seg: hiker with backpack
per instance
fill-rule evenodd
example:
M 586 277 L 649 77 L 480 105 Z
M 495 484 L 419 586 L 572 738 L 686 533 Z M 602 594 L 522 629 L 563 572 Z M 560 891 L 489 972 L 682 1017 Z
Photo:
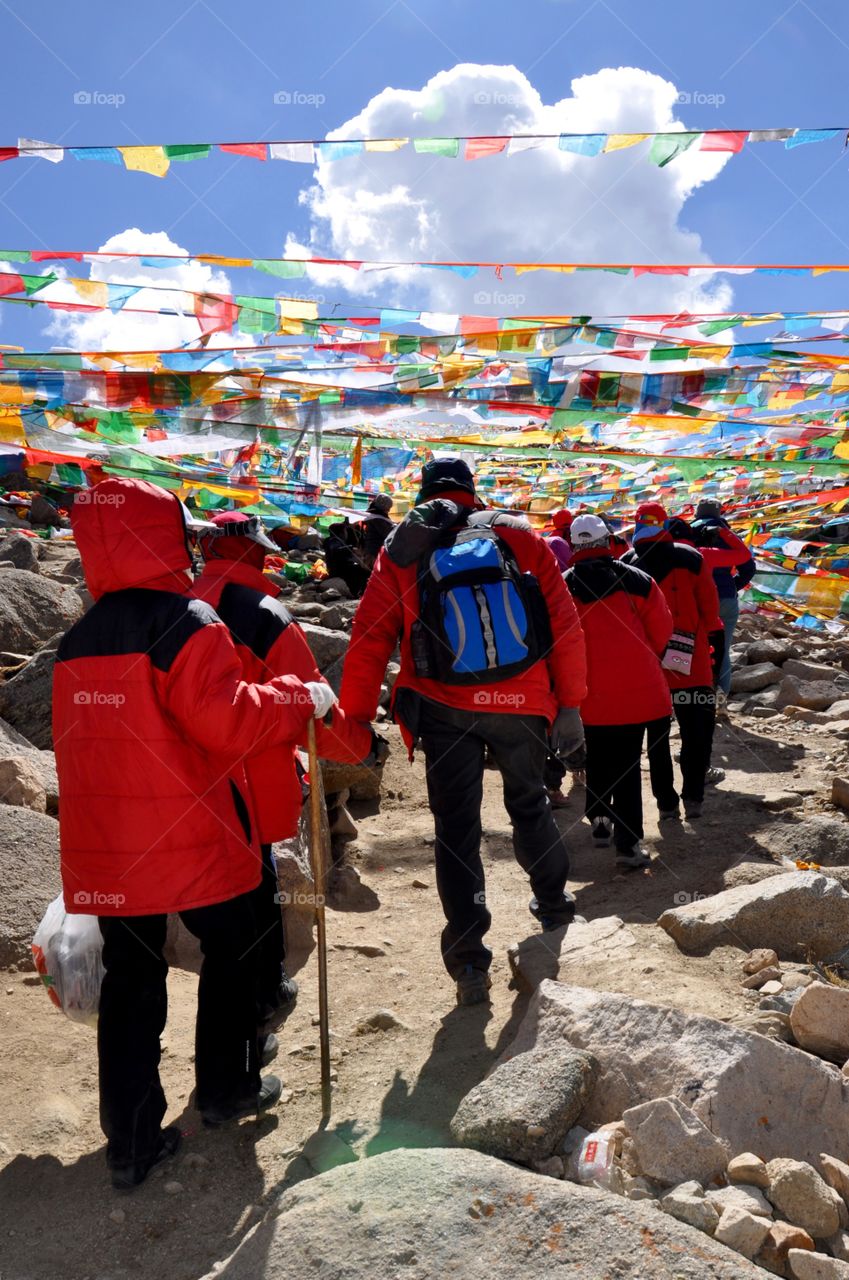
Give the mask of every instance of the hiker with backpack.
M 623 557 L 623 563 L 633 565 L 647 572 L 659 584 L 672 614 L 674 628 L 661 660 L 672 695 L 672 702 L 681 737 L 682 788 L 680 797 L 688 820 L 701 817 L 706 777 L 710 764 L 716 713 L 715 687 L 724 654 L 724 632 L 719 613 L 718 595 L 711 571 L 699 551 L 689 544 L 674 540 L 665 508 L 658 502 L 643 503 L 637 510 L 632 550 Z M 668 731 L 649 741 L 648 751 L 652 791 L 658 806 L 661 822 L 680 818 L 679 795 L 675 787 Z
M 581 747 L 584 737 L 578 708 L 586 694 L 584 642 L 576 611 L 550 549 L 525 521 L 484 508 L 476 495 L 472 473 L 461 459 L 439 459 L 425 464 L 416 505 L 394 530 L 380 554 L 355 619 L 340 692 L 340 704 L 348 717 L 368 725 L 375 713 L 386 666 L 400 638 L 400 671 L 393 691 L 393 713 L 410 753 L 419 742 L 425 754 L 429 803 L 434 816 L 436 883 L 447 922 L 442 934 L 443 963 L 456 983 L 460 1005 L 488 1000 L 491 953 L 483 940 L 490 926 L 480 852 L 482 788 L 485 752 L 488 747 L 502 775 L 505 806 L 512 821 L 514 852 L 532 885 L 531 911 L 546 930 L 562 927 L 574 917 L 574 900 L 566 891 L 569 857 L 552 815 L 542 776 L 550 729 L 555 749 L 565 756 Z
M 580 708 L 586 739 L 586 817 L 590 821 L 594 847 L 607 848 L 614 839 L 616 867 L 639 870 L 651 862 L 640 843 L 643 836 L 640 764 L 644 738 L 668 737 L 671 708 L 670 692 L 659 661 L 672 635 L 672 616 L 659 586 L 646 572 L 613 557 L 610 529 L 598 515 L 587 514 L 576 517 L 571 528 L 573 560 L 564 578 L 576 605 L 586 641 L 588 693 Z

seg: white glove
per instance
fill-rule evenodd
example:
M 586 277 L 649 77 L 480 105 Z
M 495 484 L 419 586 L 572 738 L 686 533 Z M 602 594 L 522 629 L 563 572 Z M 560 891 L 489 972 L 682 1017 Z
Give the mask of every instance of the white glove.
M 309 693 L 313 703 L 315 717 L 322 721 L 338 700 L 335 694 L 329 685 L 323 682 L 307 682 L 305 686 Z

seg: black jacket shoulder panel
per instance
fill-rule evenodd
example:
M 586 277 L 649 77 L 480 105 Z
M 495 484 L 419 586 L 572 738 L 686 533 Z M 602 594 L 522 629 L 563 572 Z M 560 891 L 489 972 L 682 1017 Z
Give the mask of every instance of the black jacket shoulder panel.
M 282 603 L 273 597 L 238 583 L 229 583 L 223 588 L 218 607 L 218 615 L 228 628 L 235 643 L 247 647 L 259 660 L 265 660 L 275 643 L 293 620 L 289 612 Z
M 119 656 L 132 654 L 147 655 L 155 668 L 167 672 L 186 643 L 205 626 L 219 622 L 218 614 L 205 602 L 166 591 L 131 588 L 104 594 L 64 636 L 57 651 L 57 661 L 64 662 L 82 658 Z
M 647 597 L 651 590 L 652 580 L 650 576 L 634 565 L 605 556 L 579 561 L 570 565 L 564 576 L 569 589 L 575 597 L 585 603 L 603 599 L 620 591 L 630 595 Z

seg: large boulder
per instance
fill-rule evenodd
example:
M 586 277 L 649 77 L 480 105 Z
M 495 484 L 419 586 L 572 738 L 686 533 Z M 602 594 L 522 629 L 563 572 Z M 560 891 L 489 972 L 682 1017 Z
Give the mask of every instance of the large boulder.
M 826 710 L 844 696 L 845 690 L 830 680 L 807 681 L 791 675 L 784 675 L 778 688 L 776 705 L 780 708 L 796 706 L 816 711 Z
M 764 1274 L 738 1254 L 645 1203 L 632 1202 L 599 1190 L 539 1176 L 480 1153 L 461 1149 L 395 1150 L 340 1167 L 300 1183 L 282 1195 L 275 1208 L 205 1280 L 289 1280 L 293 1277 L 319 1276 L 324 1280 L 361 1280 L 436 1277 L 454 1277 L 469 1280 L 553 1280 L 565 1276 L 645 1280 L 756 1280 Z
M 33 653 L 58 632 L 63 632 L 82 616 L 83 606 L 78 593 L 71 587 L 57 583 L 39 574 L 17 569 L 2 569 L 0 573 L 0 650 L 21 653 Z
M 0 896 L 0 968 L 31 960 L 30 946 L 33 934 L 47 906 L 60 893 L 58 826 L 54 819 L 30 809 L 0 805 L 0 882 L 2 889 Z
M 58 779 L 53 751 L 37 749 L 29 739 L 5 721 L 0 718 L 0 756 L 7 758 L 25 758 L 37 775 L 46 796 L 47 812 L 55 816 L 58 814 Z
M 732 1154 L 725 1143 L 710 1131 L 690 1107 L 676 1097 L 664 1097 L 640 1104 L 625 1111 L 622 1118 L 633 1144 L 639 1168 L 643 1174 L 666 1185 L 680 1184 L 688 1179 L 695 1179 L 701 1183 L 709 1183 L 725 1172 Z
M 321 765 L 324 790 L 327 796 L 348 790 L 350 799 L 357 801 L 376 799 L 380 796 L 383 771 L 383 765 L 374 768 L 361 764 L 344 764 L 332 761 L 322 760 Z
M 332 629 L 302 620 L 301 626 L 320 671 L 338 693 L 341 677 L 342 663 L 348 647 L 350 639 L 346 632 Z
M 597 966 L 601 962 L 616 958 L 628 959 L 637 941 L 635 934 L 616 916 L 598 918 L 589 922 L 574 922 L 561 932 L 545 934 L 536 933 L 508 947 L 508 959 L 513 977 L 518 986 L 526 992 L 535 990 L 544 979 L 559 980 L 562 970 L 577 972 L 579 965 Z
M 731 692 L 755 692 L 776 684 L 780 683 L 783 677 L 781 668 L 770 662 L 763 662 L 739 668 L 733 672 L 731 682 Z
M 660 1097 L 677 1097 L 694 1111 L 704 1124 L 734 1152 L 751 1152 L 763 1159 L 790 1155 L 816 1163 L 822 1150 L 845 1160 L 849 1151 L 849 1081 L 832 1067 L 780 1042 L 705 1017 L 649 1004 L 631 997 L 545 981 L 533 996 L 510 1053 L 569 1044 L 592 1053 L 601 1067 L 581 1123 L 587 1128 L 619 1119 L 626 1109 Z
M 598 1065 L 590 1054 L 563 1045 L 544 1053 L 526 1052 L 501 1063 L 463 1098 L 451 1123 L 451 1133 L 460 1146 L 471 1147 L 488 1154 L 526 1164 L 553 1156 L 582 1111 L 590 1093 L 592 1080 Z
M 51 749 L 53 745 L 52 728 L 52 688 L 56 651 L 55 646 L 42 649 L 11 679 L 0 686 L 0 715 L 28 738 L 33 745 L 42 749 Z
M 782 959 L 807 958 L 812 953 L 819 958 L 831 957 L 844 950 L 849 934 L 849 895 L 838 882 L 814 871 L 791 871 L 751 885 L 742 885 L 664 912 L 657 921 L 683 951 L 693 952 L 718 944 L 735 945 L 750 950 L 756 948 L 774 948 Z
M 0 538 L 0 561 L 8 561 L 18 569 L 27 570 L 35 573 L 39 572 L 39 558 L 36 540 L 24 534 L 13 533 Z
M 820 681 L 833 681 L 843 675 L 842 671 L 836 669 L 832 665 L 797 659 L 790 659 L 785 664 L 783 668 L 785 674 L 792 676 L 803 681 L 815 682 Z M 0 544 L 0 553 L 2 553 L 2 544 Z
M 28 808 L 45 814 L 47 810 L 47 796 L 39 774 L 26 755 L 0 756 L 0 804 Z
M 790 1025 L 795 1041 L 800 1047 L 841 1064 L 849 1060 L 849 988 L 814 981 L 804 989 L 794 1004 L 790 1014 Z
M 795 658 L 799 654 L 798 646 L 788 640 L 769 637 L 750 642 L 747 648 L 747 661 L 751 664 L 756 664 L 768 662 L 780 666 L 789 659 Z
M 757 832 L 757 841 L 772 854 L 786 857 L 791 859 L 823 863 L 849 864 L 849 823 L 844 818 L 821 815 L 816 815 L 801 821 L 785 821 L 772 823 Z

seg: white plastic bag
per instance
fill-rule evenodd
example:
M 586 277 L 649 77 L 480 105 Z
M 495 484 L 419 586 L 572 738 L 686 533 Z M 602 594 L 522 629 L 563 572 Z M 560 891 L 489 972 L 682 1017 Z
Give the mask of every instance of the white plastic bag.
M 615 1145 L 613 1135 L 604 1131 L 590 1133 L 584 1140 L 579 1154 L 577 1166 L 577 1175 L 580 1182 L 589 1185 L 594 1185 L 605 1188 L 609 1186 L 614 1170 L 614 1157 Z
M 92 915 L 68 914 L 61 894 L 48 907 L 34 935 L 32 948 L 35 965 L 51 999 L 70 1019 L 92 1026 L 96 1025 L 103 972 L 102 955 L 102 938 L 97 917 Z

